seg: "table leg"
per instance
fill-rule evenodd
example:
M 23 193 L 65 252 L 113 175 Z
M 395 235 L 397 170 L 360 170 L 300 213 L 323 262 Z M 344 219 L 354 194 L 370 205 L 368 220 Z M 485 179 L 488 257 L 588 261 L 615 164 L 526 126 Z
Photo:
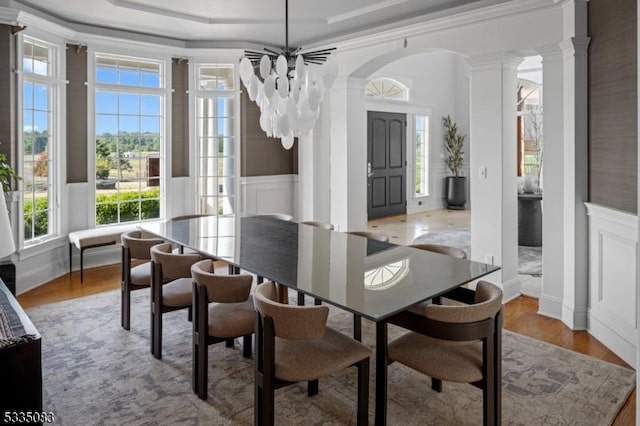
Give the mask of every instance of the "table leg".
M 386 425 L 387 391 L 387 323 L 383 321 L 376 322 L 376 366 L 375 413 L 375 425 L 378 426 Z
M 288 304 L 288 287 L 278 284 L 277 285 L 277 289 L 278 301 L 279 303 Z
M 361 333 L 362 327 L 362 317 L 354 313 L 353 318 L 353 335 L 354 339 L 360 342 L 362 341 L 362 331 Z

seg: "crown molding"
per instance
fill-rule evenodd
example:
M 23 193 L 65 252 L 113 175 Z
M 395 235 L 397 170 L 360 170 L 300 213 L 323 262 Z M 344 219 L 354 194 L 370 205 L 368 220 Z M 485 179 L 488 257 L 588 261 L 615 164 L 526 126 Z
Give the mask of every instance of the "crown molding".
M 358 32 L 313 43 L 307 43 L 305 47 L 309 49 L 317 49 L 335 46 L 342 51 L 355 50 L 389 41 L 407 38 L 411 42 L 410 38 L 447 30 L 480 22 L 557 7 L 556 0 L 515 0 L 506 2 L 499 0 L 482 0 L 475 3 L 460 6 L 443 11 L 433 13 Z
M 278 18 L 210 18 L 168 9 L 161 7 L 144 4 L 129 0 L 104 0 L 116 7 L 127 9 L 140 11 L 162 16 L 172 18 L 209 25 L 226 25 L 249 24 L 280 24 L 284 23 L 284 18 Z M 322 23 L 327 22 L 323 19 L 317 18 L 304 18 L 296 20 L 299 23 Z M 408 0 L 399 0 L 403 2 Z
M 18 11 L 5 7 L 0 7 L 0 24 L 13 25 L 18 25 Z
M 327 18 L 326 23 L 330 25 L 341 22 L 350 20 L 356 18 L 362 17 L 362 16 L 395 6 L 400 4 L 405 3 L 410 0 L 388 0 L 380 2 L 362 8 L 345 13 L 333 16 Z

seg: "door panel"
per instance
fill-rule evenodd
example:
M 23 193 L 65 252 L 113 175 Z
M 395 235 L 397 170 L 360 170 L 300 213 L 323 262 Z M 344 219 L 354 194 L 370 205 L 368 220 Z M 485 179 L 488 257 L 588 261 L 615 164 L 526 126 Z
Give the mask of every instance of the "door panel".
M 393 119 L 388 122 L 389 142 L 389 168 L 399 168 L 404 167 L 405 152 L 405 139 L 404 135 L 405 131 L 405 127 L 404 120 Z
M 386 151 L 386 121 L 381 119 L 375 119 L 371 124 L 372 134 L 371 145 L 370 149 L 371 155 L 370 161 L 373 169 L 381 170 L 386 168 L 386 162 L 387 158 Z
M 403 178 L 400 176 L 390 176 L 388 180 L 389 180 L 389 205 L 397 206 L 399 204 L 404 204 L 404 197 Z
M 370 111 L 368 115 L 368 170 L 368 219 L 398 214 L 406 213 L 406 196 L 405 191 L 406 169 L 406 115 L 402 114 Z
M 371 203 L 372 207 L 386 207 L 386 179 L 382 177 L 375 177 L 371 179 L 372 194 L 372 198 Z

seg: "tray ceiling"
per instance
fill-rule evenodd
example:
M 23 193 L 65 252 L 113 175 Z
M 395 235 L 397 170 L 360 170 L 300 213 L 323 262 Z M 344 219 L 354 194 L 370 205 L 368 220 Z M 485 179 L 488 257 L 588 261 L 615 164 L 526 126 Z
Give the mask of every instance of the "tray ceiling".
M 244 41 L 275 45 L 284 45 L 284 0 L 57 0 L 20 0 L 13 3 L 27 6 L 73 24 L 83 24 L 166 37 L 188 41 L 204 40 L 227 41 Z M 457 7 L 472 8 L 510 0 L 290 0 L 289 5 L 290 45 L 302 45 L 341 36 L 352 32 L 369 29 L 422 15 L 438 12 L 442 13 Z

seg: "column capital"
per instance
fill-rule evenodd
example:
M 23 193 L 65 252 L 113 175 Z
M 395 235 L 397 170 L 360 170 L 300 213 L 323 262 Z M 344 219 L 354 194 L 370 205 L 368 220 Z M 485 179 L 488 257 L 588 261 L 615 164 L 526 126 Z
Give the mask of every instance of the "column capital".
M 562 50 L 565 57 L 570 56 L 580 57 L 588 55 L 588 47 L 590 43 L 590 37 L 573 37 L 559 43 L 559 46 Z
M 505 69 L 516 70 L 519 65 L 523 60 L 523 58 L 509 53 L 501 52 L 503 53 L 480 55 L 467 58 L 467 62 L 471 65 L 471 71 L 491 70 L 500 69 Z

